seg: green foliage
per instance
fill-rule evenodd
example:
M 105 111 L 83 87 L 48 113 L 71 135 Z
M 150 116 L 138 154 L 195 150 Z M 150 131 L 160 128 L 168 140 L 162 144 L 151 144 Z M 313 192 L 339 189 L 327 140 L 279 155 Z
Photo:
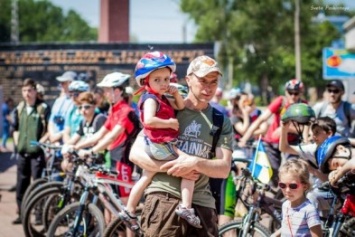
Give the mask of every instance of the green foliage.
M 49 1 L 23 0 L 18 0 L 19 30 L 20 42 L 24 43 L 27 42 L 60 42 L 83 41 L 97 41 L 97 29 L 91 28 L 79 14 L 72 10 L 68 11 L 66 15 L 61 8 L 54 5 Z M 0 42 L 10 42 L 11 28 L 10 24 L 11 16 L 11 0 L 0 0 Z
M 222 44 L 218 59 L 225 68 L 232 60 L 234 67 L 233 86 L 245 81 L 259 84 L 265 91 L 265 85 L 271 85 L 275 91 L 288 80 L 295 77 L 294 21 L 295 0 L 192 0 L 181 0 L 181 10 L 188 14 L 198 27 L 195 41 L 199 42 L 210 41 L 218 41 Z M 322 49 L 329 46 L 332 41 L 339 38 L 340 34 L 329 22 L 315 23 L 313 19 L 320 12 L 314 7 L 325 8 L 326 4 L 322 1 L 312 0 L 300 0 L 300 24 L 301 46 L 302 79 L 306 86 L 321 86 L 325 84 L 322 78 Z M 354 15 L 352 11 L 333 11 L 324 11 L 328 15 Z

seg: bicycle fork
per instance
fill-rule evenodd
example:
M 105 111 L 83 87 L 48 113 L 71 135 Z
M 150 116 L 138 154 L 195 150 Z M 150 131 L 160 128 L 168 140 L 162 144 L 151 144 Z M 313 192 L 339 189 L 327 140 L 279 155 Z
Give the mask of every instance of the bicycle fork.
M 79 229 L 80 223 L 83 217 L 83 213 L 86 207 L 86 203 L 88 199 L 89 193 L 89 188 L 87 187 L 85 187 L 84 191 L 81 196 L 80 201 L 80 205 L 78 210 L 77 210 L 72 233 L 72 236 L 76 236 L 76 232 L 77 233 Z M 84 233 L 86 232 L 85 230 Z M 87 221 L 86 223 L 88 223 Z

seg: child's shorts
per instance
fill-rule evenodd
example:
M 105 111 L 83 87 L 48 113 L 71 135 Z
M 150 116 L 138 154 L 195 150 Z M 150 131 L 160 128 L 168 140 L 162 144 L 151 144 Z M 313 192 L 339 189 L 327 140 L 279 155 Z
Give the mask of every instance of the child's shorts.
M 145 152 L 153 159 L 160 160 L 168 161 L 166 160 L 173 160 L 177 158 L 178 156 L 174 149 L 174 145 L 176 144 L 176 141 L 167 142 L 161 143 L 155 143 L 151 141 L 148 137 L 145 137 L 146 144 L 145 148 Z

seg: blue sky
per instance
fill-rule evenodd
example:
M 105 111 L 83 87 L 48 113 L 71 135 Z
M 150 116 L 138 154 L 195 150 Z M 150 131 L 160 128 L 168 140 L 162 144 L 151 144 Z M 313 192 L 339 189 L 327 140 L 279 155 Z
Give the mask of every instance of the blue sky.
M 193 21 L 188 21 L 188 16 L 179 11 L 179 0 L 130 0 L 130 34 L 136 37 L 140 43 L 180 43 L 184 42 L 183 35 L 184 24 L 186 27 L 186 41 L 191 42 L 194 37 L 196 28 L 192 22 Z M 50 1 L 66 10 L 73 9 L 79 13 L 91 26 L 98 27 L 99 25 L 99 4 L 100 0 L 50 0 Z M 340 3 L 344 3 L 355 10 L 355 0 L 328 0 L 329 4 Z
M 192 22 L 187 21 L 188 17 L 179 10 L 178 0 L 130 0 L 130 34 L 136 36 L 140 42 L 180 43 L 183 42 L 183 27 L 185 23 L 187 26 L 187 31 L 186 38 L 187 42 L 191 42 L 195 34 L 195 28 Z M 50 0 L 56 5 L 61 7 L 65 10 L 73 9 L 79 13 L 91 25 L 97 27 L 99 26 L 99 0 Z

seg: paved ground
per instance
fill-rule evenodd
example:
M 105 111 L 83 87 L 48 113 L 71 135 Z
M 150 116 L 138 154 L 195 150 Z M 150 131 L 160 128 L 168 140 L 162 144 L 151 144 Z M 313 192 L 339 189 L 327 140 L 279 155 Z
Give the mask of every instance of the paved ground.
M 0 206 L 0 237 L 23 237 L 24 233 L 22 229 L 22 225 L 12 225 L 12 221 L 17 217 L 16 211 L 17 207 L 15 200 L 15 192 L 9 192 L 8 190 L 16 184 L 16 172 L 17 174 L 16 165 L 16 160 L 10 160 L 11 152 L 0 152 L 0 193 L 1 197 Z

